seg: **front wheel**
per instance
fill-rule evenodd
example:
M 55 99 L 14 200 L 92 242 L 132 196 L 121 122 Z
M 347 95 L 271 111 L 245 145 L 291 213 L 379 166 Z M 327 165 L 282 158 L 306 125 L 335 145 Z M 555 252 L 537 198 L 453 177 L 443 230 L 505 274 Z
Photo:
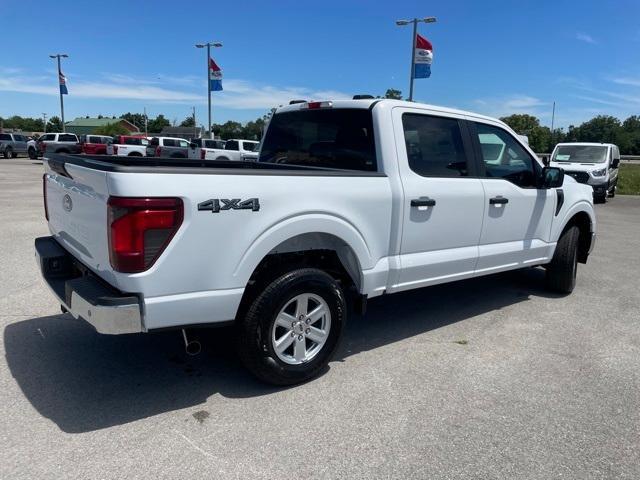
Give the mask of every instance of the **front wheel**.
M 37 153 L 35 149 L 36 148 L 29 148 L 28 151 L 28 155 L 30 159 L 35 160 L 37 159 Z
M 346 319 L 346 305 L 342 289 L 330 275 L 318 269 L 306 268 L 289 272 L 272 281 L 250 304 L 243 318 L 238 319 L 238 352 L 243 363 L 259 380 L 276 385 L 292 385 L 315 377 L 327 364 L 337 348 Z
M 571 226 L 562 233 L 556 247 L 552 260 L 548 265 L 546 269 L 546 279 L 548 288 L 553 291 L 566 294 L 571 293 L 575 287 L 577 270 L 577 254 L 579 234 L 579 230 L 577 226 Z

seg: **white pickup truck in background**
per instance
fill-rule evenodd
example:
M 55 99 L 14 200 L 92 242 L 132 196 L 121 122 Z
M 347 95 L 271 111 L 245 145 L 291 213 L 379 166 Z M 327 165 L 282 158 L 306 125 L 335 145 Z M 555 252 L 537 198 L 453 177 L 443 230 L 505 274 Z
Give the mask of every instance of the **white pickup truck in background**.
M 112 334 L 146 332 L 169 328 L 186 329 L 204 325 L 235 323 L 240 357 L 249 370 L 264 381 L 280 385 L 298 383 L 319 374 L 338 346 L 350 305 L 362 313 L 367 298 L 520 268 L 545 267 L 548 288 L 566 294 L 574 290 L 578 262 L 585 263 L 594 245 L 596 223 L 590 186 L 580 184 L 557 168 L 543 166 L 534 153 L 504 122 L 472 113 L 409 102 L 382 99 L 300 103 L 277 109 L 268 126 L 257 162 L 198 162 L 176 159 L 143 159 L 133 164 L 127 159 L 99 156 L 52 155 L 45 158 L 44 201 L 51 236 L 36 239 L 35 248 L 42 274 L 65 310 L 93 325 L 98 332 Z
M 259 142 L 250 140 L 232 139 L 225 141 L 223 148 L 212 148 L 208 146 L 199 145 L 197 141 L 192 141 L 189 148 L 188 154 L 188 158 L 193 159 L 227 161 L 256 161 L 258 158 Z M 209 143 L 211 140 L 207 140 Z

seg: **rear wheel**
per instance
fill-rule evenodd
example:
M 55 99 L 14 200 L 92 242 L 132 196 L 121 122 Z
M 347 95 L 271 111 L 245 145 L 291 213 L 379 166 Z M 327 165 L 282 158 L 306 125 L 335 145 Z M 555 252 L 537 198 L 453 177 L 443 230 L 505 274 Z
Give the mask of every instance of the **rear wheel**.
M 7 159 L 13 156 L 13 152 L 11 147 L 7 147 L 3 153 L 4 158 Z
M 562 233 L 556 247 L 552 261 L 546 268 L 546 280 L 548 288 L 553 291 L 566 294 L 571 293 L 575 287 L 577 270 L 577 254 L 579 234 L 579 230 L 577 226 L 571 226 Z
M 248 307 L 244 316 L 238 320 L 238 352 L 243 363 L 259 380 L 276 385 L 289 385 L 299 383 L 318 375 L 330 360 L 338 345 L 346 318 L 346 306 L 343 292 L 337 282 L 328 274 L 318 269 L 306 268 L 292 271 L 281 276 L 270 283 L 264 291 L 255 297 Z
M 129 157 L 141 157 L 142 155 L 141 153 L 137 152 L 133 152 L 128 154 Z

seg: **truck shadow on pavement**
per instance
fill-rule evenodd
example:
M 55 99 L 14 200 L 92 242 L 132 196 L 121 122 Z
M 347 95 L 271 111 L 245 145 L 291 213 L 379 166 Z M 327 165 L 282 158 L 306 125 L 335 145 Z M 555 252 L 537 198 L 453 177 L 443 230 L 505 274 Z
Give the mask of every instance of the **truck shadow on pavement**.
M 271 394 L 282 390 L 257 382 L 241 365 L 233 351 L 233 332 L 229 329 L 208 329 L 197 332 L 204 346 L 202 355 L 190 357 L 185 354 L 182 339 L 178 332 L 164 332 L 155 334 L 112 336 L 98 334 L 87 324 L 68 315 L 55 315 L 11 323 L 4 330 L 4 340 L 7 362 L 13 376 L 29 401 L 40 414 L 56 423 L 61 430 L 70 433 L 87 432 L 127 423 L 162 413 L 203 404 L 212 395 L 217 393 L 230 398 L 242 398 Z M 552 297 L 544 289 L 544 272 L 538 268 L 431 287 L 372 300 L 366 317 L 352 316 L 346 330 L 343 342 L 334 361 L 343 361 L 352 355 L 389 344 L 494 310 L 528 300 L 530 296 Z

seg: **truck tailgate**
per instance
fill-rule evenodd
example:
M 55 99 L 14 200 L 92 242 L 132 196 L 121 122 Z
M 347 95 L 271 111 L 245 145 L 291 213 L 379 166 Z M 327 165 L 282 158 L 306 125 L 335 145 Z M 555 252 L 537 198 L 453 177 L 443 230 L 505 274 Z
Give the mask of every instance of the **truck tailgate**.
M 71 164 L 56 165 L 53 161 L 45 159 L 44 189 L 51 233 L 59 243 L 85 265 L 104 278 L 110 276 L 110 271 L 107 224 L 107 203 L 109 195 L 107 185 L 106 172 Z

